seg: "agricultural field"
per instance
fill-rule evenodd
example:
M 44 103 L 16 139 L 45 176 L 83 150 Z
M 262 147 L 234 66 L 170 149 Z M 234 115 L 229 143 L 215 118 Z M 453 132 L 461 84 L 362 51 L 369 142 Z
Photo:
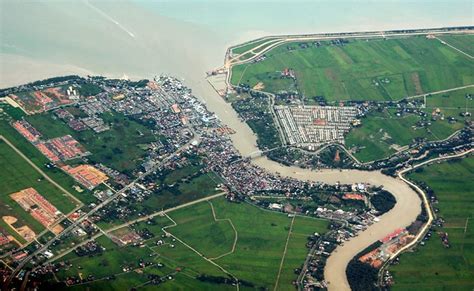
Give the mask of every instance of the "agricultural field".
M 107 249 L 102 255 L 91 257 L 78 257 L 72 253 L 61 259 L 72 263 L 73 267 L 56 275 L 61 281 L 70 276 L 77 276 L 80 272 L 84 278 L 93 273 L 97 279 L 115 275 L 116 279 L 105 281 L 96 281 L 81 287 L 93 287 L 108 284 L 128 289 L 133 285 L 139 290 L 154 287 L 150 285 L 144 285 L 150 272 L 158 274 L 172 274 L 173 279 L 166 281 L 159 286 L 165 290 L 184 290 L 191 287 L 195 290 L 220 290 L 235 289 L 234 286 L 198 280 L 200 275 L 222 278 L 228 277 L 222 269 L 234 275 L 243 283 L 242 290 L 262 287 L 272 289 L 275 285 L 287 239 L 289 234 L 288 250 L 284 258 L 278 285 L 279 290 L 293 290 L 292 281 L 296 279 L 294 269 L 300 267 L 305 259 L 308 251 L 306 247 L 307 237 L 315 232 L 322 233 L 326 231 L 329 222 L 323 220 L 296 216 L 289 235 L 292 220 L 286 214 L 268 211 L 246 203 L 232 203 L 220 197 L 207 202 L 203 202 L 171 212 L 164 216 L 158 216 L 148 221 L 130 226 L 140 233 L 145 229 L 155 235 L 143 241 L 146 247 L 118 247 L 105 237 L 101 237 L 99 241 Z M 135 264 L 139 259 L 162 264 L 162 268 L 150 267 L 139 271 L 125 273 L 120 269 L 127 264 Z M 163 229 L 173 235 L 167 237 Z
M 150 143 L 159 140 L 159 137 L 154 135 L 147 127 L 121 114 L 115 113 L 105 113 L 101 116 L 106 124 L 111 124 L 111 129 L 107 131 L 97 134 L 91 130 L 87 130 L 78 132 L 71 129 L 63 122 L 54 118 L 52 113 L 39 114 L 27 117 L 26 120 L 34 127 L 43 134 L 45 138 L 52 138 L 69 134 L 81 143 L 88 151 L 93 154 L 87 157 L 93 163 L 101 163 L 119 171 L 129 174 L 140 164 L 140 160 L 144 156 L 146 151 L 145 146 Z
M 474 40 L 474 35 L 470 34 L 471 35 L 455 35 L 457 36 L 447 35 L 439 36 L 438 38 L 459 49 L 471 55 L 474 55 L 474 48 L 472 44 Z
M 174 183 L 173 187 L 165 187 L 162 189 L 153 193 L 144 200 L 136 203 L 132 203 L 129 208 L 134 210 L 136 214 L 151 214 L 164 209 L 168 209 L 179 205 L 221 192 L 217 187 L 217 185 L 223 182 L 220 177 L 213 173 L 209 173 L 197 174 L 193 172 L 196 176 L 184 182 L 181 181 Z M 114 217 L 107 221 L 103 220 L 98 222 L 98 224 L 101 228 L 105 229 L 125 223 L 126 221 Z M 165 176 L 164 180 L 175 179 L 174 171 Z M 137 217 L 133 216 L 131 217 L 127 217 L 127 221 Z M 187 171 L 188 167 L 183 169 Z M 182 175 L 181 171 L 178 175 Z
M 474 84 L 473 64 L 474 60 L 443 44 L 438 39 L 429 39 L 424 36 L 362 40 L 350 40 L 343 45 L 337 45 L 322 41 L 319 46 L 312 42 L 283 44 L 266 53 L 266 59 L 256 63 L 237 65 L 232 68 L 231 84 L 235 85 L 244 84 L 254 88 L 258 83 L 261 90 L 274 93 L 296 90 L 304 97 L 306 103 L 314 102 L 316 96 L 322 96 L 328 101 L 353 100 L 372 100 L 376 101 L 399 100 L 405 97 L 468 85 Z M 450 41 L 463 47 L 473 47 L 474 37 L 461 35 L 449 35 Z M 294 70 L 295 80 L 280 75 L 285 68 Z
M 50 161 L 35 147 L 30 143 L 9 124 L 11 118 L 18 120 L 25 116 L 23 112 L 19 109 L 13 108 L 7 105 L 0 105 L 1 110 L 2 109 L 9 114 L 0 114 L 0 135 L 4 136 L 8 140 L 37 166 L 56 182 L 71 193 L 85 204 L 97 201 L 87 189 L 79 193 L 74 187 L 78 185 L 72 178 L 57 167 L 45 167 Z
M 423 246 L 419 246 L 414 252 L 401 255 L 399 264 L 389 267 L 394 276 L 395 284 L 391 289 L 396 290 L 474 290 L 474 225 L 472 221 L 474 214 L 474 158 L 470 157 L 459 160 L 446 162 L 429 166 L 410 174 L 409 178 L 414 181 L 422 181 L 432 188 L 439 202 L 433 206 L 439 209 L 438 216 L 446 220 L 443 227 L 437 227 L 432 236 Z M 447 232 L 450 248 L 445 248 L 439 236 L 439 232 Z
M 346 147 L 356 150 L 354 155 L 362 162 L 370 161 L 384 158 L 394 153 L 403 147 L 409 145 L 415 138 L 424 138 L 431 141 L 444 139 L 464 126 L 466 120 L 470 120 L 470 117 L 463 117 L 459 114 L 467 111 L 473 113 L 473 108 L 472 97 L 467 98 L 466 96 L 474 96 L 474 88 L 469 88 L 451 92 L 431 95 L 426 98 L 426 107 L 420 109 L 428 115 L 424 118 L 418 114 L 406 114 L 402 116 L 396 116 L 396 109 L 389 109 L 382 112 L 376 112 L 370 113 L 367 117 L 362 119 L 362 126 L 351 129 L 345 139 Z M 424 119 L 431 124 L 422 127 L 416 124 Z M 450 121 L 451 117 L 455 119 Z M 438 114 L 435 110 L 439 110 Z
M 222 199 L 214 199 L 211 204 L 203 203 L 171 213 L 170 217 L 177 223 L 176 227 L 167 230 L 180 238 L 208 258 L 217 258 L 212 260 L 242 280 L 253 283 L 257 287 L 273 288 L 275 283 L 292 219 L 283 214 L 266 211 L 251 205 L 230 203 Z M 307 250 L 305 246 L 307 237 L 315 232 L 324 232 L 328 226 L 327 221 L 308 218 L 296 217 L 289 242 L 291 249 L 286 254 L 279 285 L 283 290 L 291 286 L 291 282 L 297 277 L 293 273 L 294 269 L 301 266 L 307 254 Z M 237 240 L 234 251 L 232 252 L 235 235 L 237 235 Z M 214 209 L 216 222 L 213 218 L 211 205 Z
M 43 226 L 10 197 L 10 194 L 32 187 L 37 191 L 60 211 L 66 214 L 75 208 L 78 204 L 70 197 L 48 181 L 9 146 L 2 140 L 0 140 L 0 177 L 0 226 L 5 229 L 21 243 L 25 242 L 2 218 L 5 216 L 12 216 L 18 220 L 11 225 L 16 228 L 26 225 L 37 234 L 44 230 Z
M 458 130 L 464 127 L 466 120 L 470 120 L 470 117 L 462 117 L 460 114 L 467 111 L 472 112 L 474 108 L 472 98 L 466 96 L 474 96 L 474 88 L 469 88 L 451 92 L 431 95 L 426 98 L 426 106 L 420 110 L 428 115 L 424 118 L 418 114 L 406 114 L 402 116 L 396 116 L 396 109 L 389 109 L 382 112 L 376 112 L 370 113 L 367 117 L 362 119 L 362 126 L 350 130 L 345 139 L 346 146 L 351 149 L 355 150 L 354 156 L 363 162 L 386 158 L 403 147 L 409 145 L 415 138 L 423 138 L 427 140 L 441 140 L 446 138 Z M 424 120 L 430 123 L 428 126 L 419 126 L 417 123 Z M 453 117 L 456 120 L 448 120 Z

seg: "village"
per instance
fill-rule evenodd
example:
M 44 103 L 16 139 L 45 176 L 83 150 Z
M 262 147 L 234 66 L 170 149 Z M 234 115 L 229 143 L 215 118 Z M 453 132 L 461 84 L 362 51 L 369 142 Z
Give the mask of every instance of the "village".
M 344 144 L 344 135 L 348 132 L 352 125 L 356 126 L 360 121 L 356 119 L 356 110 L 354 107 L 316 106 L 293 107 L 283 106 L 275 106 L 275 111 L 289 144 L 294 145 L 302 146 L 313 150 L 322 144 L 334 142 Z

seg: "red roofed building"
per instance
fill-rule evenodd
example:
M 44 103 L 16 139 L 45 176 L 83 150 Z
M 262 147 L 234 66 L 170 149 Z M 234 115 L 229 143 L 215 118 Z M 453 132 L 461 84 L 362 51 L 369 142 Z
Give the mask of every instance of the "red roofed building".
M 406 230 L 404 229 L 400 229 L 402 228 L 398 229 L 388 235 L 379 241 L 383 242 L 381 243 L 386 243 L 388 242 L 399 235 Z

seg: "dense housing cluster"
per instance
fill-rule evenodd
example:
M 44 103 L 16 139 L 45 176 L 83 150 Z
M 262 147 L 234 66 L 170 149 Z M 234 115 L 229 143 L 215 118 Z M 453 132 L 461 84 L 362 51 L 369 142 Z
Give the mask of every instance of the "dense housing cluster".
M 344 143 L 344 134 L 348 132 L 351 127 L 351 123 L 356 120 L 357 110 L 353 107 L 319 106 L 306 106 L 302 107 L 296 106 L 275 106 L 275 110 L 282 128 L 283 128 L 287 141 L 291 145 L 317 145 L 332 142 Z

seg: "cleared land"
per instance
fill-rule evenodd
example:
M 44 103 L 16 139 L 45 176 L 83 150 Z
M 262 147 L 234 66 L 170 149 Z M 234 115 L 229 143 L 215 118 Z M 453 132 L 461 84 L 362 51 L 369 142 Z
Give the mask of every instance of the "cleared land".
M 281 77 L 281 72 L 286 68 L 294 69 L 296 77 L 296 85 L 301 94 L 310 102 L 314 96 L 324 96 L 327 101 L 350 100 L 398 100 L 404 97 L 467 85 L 474 84 L 474 75 L 472 71 L 474 61 L 466 56 L 443 44 L 438 39 L 428 39 L 424 36 L 409 37 L 393 39 L 351 40 L 345 45 L 332 45 L 328 42 L 321 42 L 321 46 L 316 46 L 312 42 L 296 43 L 286 43 L 279 46 L 266 53 L 266 59 L 256 63 L 237 65 L 232 68 L 231 84 L 236 85 L 242 83 L 253 87 L 261 82 L 265 87 L 265 91 L 276 93 L 282 90 L 292 90 L 296 88 L 291 79 Z M 449 39 L 461 47 L 473 47 L 474 35 L 450 35 Z
M 74 264 L 71 270 L 58 274 L 59 280 L 80 273 L 84 276 L 93 274 L 98 278 L 122 273 L 121 269 L 126 263 L 135 265 L 139 259 L 163 263 L 165 268 L 149 267 L 141 274 L 132 272 L 117 276 L 116 280 L 106 281 L 112 286 L 127 288 L 146 282 L 146 275 L 151 271 L 164 273 L 179 270 L 174 276 L 173 280 L 164 283 L 159 287 L 168 290 L 192 288 L 194 290 L 217 290 L 236 289 L 229 285 L 200 282 L 196 277 L 203 274 L 211 276 L 227 277 L 220 267 L 233 274 L 240 280 L 253 284 L 255 288 L 264 287 L 272 289 L 276 280 L 291 221 L 285 214 L 263 210 L 247 203 L 231 203 L 222 198 L 216 198 L 210 202 L 202 202 L 170 213 L 168 217 L 156 217 L 150 222 L 142 222 L 133 227 L 137 230 L 146 229 L 156 235 L 148 240 L 145 248 L 127 247 L 119 248 L 103 237 L 98 241 L 108 249 L 100 256 L 79 258 L 71 253 L 65 258 Z M 306 242 L 309 235 L 315 232 L 323 233 L 327 228 L 328 221 L 309 218 L 296 217 L 293 227 L 279 282 L 279 289 L 284 290 L 294 289 L 291 283 L 295 278 L 294 269 L 301 266 L 307 254 Z M 98 281 L 84 286 L 94 287 L 104 285 L 105 281 Z M 174 236 L 164 237 L 163 227 Z M 210 260 L 219 266 L 214 265 Z
M 345 139 L 346 146 L 352 149 L 356 147 L 358 149 L 354 155 L 363 162 L 384 158 L 394 153 L 400 148 L 409 144 L 416 138 L 424 138 L 427 140 L 440 140 L 446 138 L 457 130 L 461 129 L 464 125 L 466 119 L 459 114 L 466 111 L 473 113 L 472 99 L 465 98 L 467 94 L 474 96 L 474 88 L 470 88 L 447 93 L 433 95 L 426 98 L 426 108 L 420 109 L 428 115 L 424 118 L 417 114 L 408 114 L 401 116 L 396 116 L 396 109 L 390 109 L 383 112 L 376 112 L 369 114 L 366 118 L 362 119 L 362 125 L 351 130 L 348 134 Z M 423 120 L 430 123 L 430 125 L 420 127 L 417 123 Z M 433 117 L 432 113 L 438 109 L 440 110 L 439 114 Z M 450 116 L 456 121 L 449 121 Z
M 433 206 L 440 209 L 438 216 L 443 217 L 446 222 L 442 228 L 436 228 L 432 236 L 425 246 L 419 246 L 415 252 L 403 254 L 400 258 L 400 264 L 390 267 L 395 279 L 394 290 L 472 290 L 474 286 L 474 225 L 473 221 L 474 211 L 474 157 L 430 166 L 408 176 L 413 180 L 425 182 L 433 189 L 439 202 Z M 445 249 L 437 232 L 448 232 L 450 247 Z
M 10 194 L 32 187 L 57 208 L 60 212 L 67 213 L 75 208 L 76 204 L 73 200 L 59 189 L 46 180 L 42 175 L 33 168 L 9 146 L 0 139 L 0 204 L 0 225 L 8 231 L 18 239 L 18 237 L 13 230 L 2 219 L 3 216 L 14 216 L 18 221 L 12 226 L 17 227 L 28 225 L 37 235 L 45 228 L 27 212 L 16 202 L 10 196 Z

